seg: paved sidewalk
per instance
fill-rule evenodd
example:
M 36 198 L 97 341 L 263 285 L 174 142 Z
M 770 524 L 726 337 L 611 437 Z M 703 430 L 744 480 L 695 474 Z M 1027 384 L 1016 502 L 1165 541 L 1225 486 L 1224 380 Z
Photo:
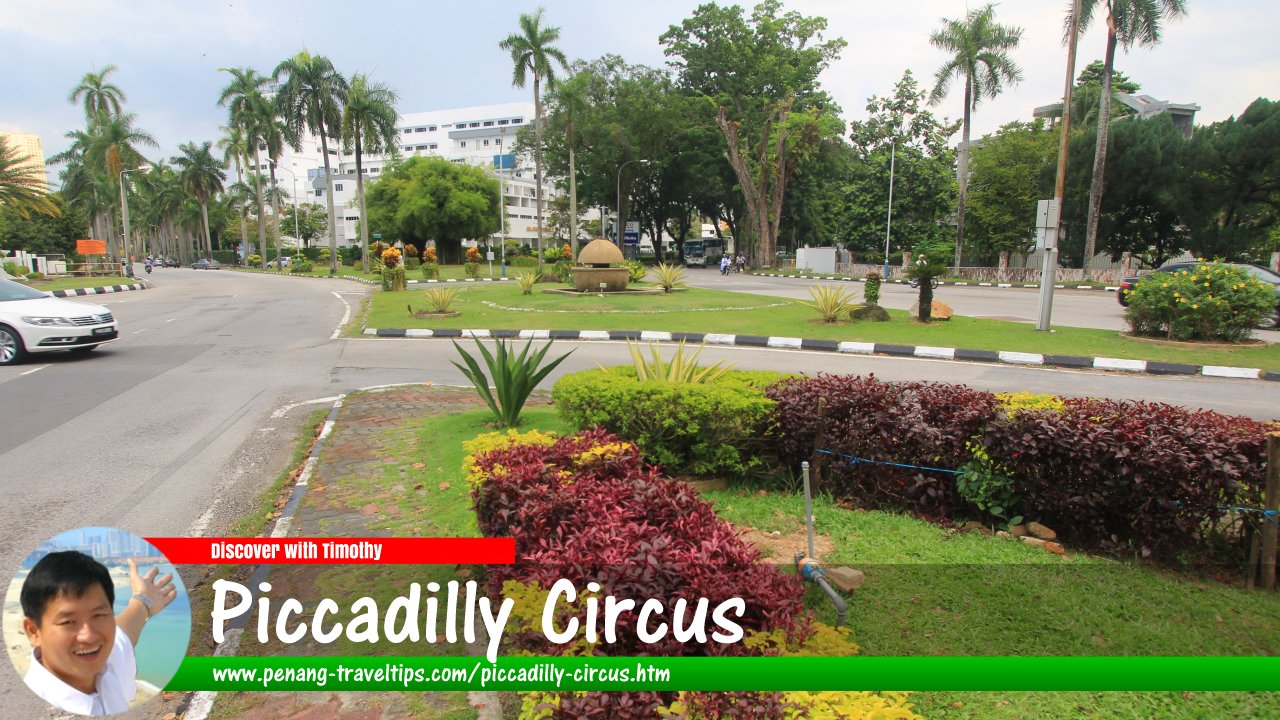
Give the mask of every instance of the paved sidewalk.
M 474 389 L 416 385 L 356 393 L 345 398 L 330 434 L 323 442 L 313 474 L 291 523 L 289 537 L 347 537 L 440 536 L 430 517 L 413 512 L 413 496 L 442 491 L 402 477 L 431 460 L 415 451 L 422 422 L 426 417 L 484 408 Z M 409 719 L 485 720 L 501 717 L 496 697 L 452 692 L 286 692 L 220 693 L 209 718 L 221 720 L 391 720 Z M 300 620 L 307 622 L 320 597 L 332 597 L 344 609 L 366 593 L 384 604 L 384 594 L 401 595 L 409 583 L 471 578 L 470 569 L 445 566 L 326 565 L 276 565 L 270 573 L 271 599 L 296 597 L 305 604 Z M 482 655 L 484 638 L 474 647 L 419 644 L 360 646 L 340 641 L 324 647 L 307 638 L 295 645 L 259 644 L 254 635 L 257 619 L 251 616 L 239 649 L 240 655 Z

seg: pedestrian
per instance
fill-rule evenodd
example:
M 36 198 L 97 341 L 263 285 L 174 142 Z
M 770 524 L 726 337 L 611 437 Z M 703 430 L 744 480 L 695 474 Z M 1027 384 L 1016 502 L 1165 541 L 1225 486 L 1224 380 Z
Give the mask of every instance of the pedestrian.
M 746 259 L 744 255 L 740 254 L 737 257 L 737 266 L 739 274 L 745 273 L 746 265 Z

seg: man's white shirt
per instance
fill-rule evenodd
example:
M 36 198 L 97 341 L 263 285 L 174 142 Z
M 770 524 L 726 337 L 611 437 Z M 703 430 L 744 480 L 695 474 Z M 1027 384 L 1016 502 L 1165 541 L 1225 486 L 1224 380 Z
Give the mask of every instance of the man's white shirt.
M 123 713 L 129 709 L 129 704 L 136 696 L 136 660 L 133 646 L 124 630 L 117 626 L 113 645 L 104 670 L 97 675 L 95 682 L 97 692 L 90 694 L 82 693 L 64 682 L 43 666 L 33 651 L 24 681 L 30 689 L 47 702 L 65 711 L 81 715 L 98 717 Z

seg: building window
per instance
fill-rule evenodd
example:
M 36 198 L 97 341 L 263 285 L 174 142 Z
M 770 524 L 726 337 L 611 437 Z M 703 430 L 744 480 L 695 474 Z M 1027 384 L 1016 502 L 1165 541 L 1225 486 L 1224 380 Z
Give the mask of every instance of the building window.
M 460 142 L 460 147 L 462 148 L 466 148 L 467 146 L 467 141 L 463 140 L 461 141 Z
M 426 127 L 418 127 L 414 129 L 414 132 L 424 132 L 426 131 Z
M 344 219 L 349 222 L 354 222 L 359 220 L 358 216 L 348 216 Z
M 410 134 L 413 132 L 411 128 L 404 128 L 403 131 L 404 134 Z
M 341 184 L 335 184 L 334 187 L 335 192 L 339 192 L 343 191 L 343 185 Z
M 500 120 L 498 120 L 497 123 L 499 125 L 504 125 L 508 124 L 508 120 L 504 119 Z
M 361 168 L 361 173 L 367 173 L 370 171 L 369 168 L 365 167 L 366 168 Z
M 433 125 L 432 125 L 428 127 L 428 131 L 433 132 L 437 131 L 437 126 Z
M 498 138 L 494 140 L 494 144 L 498 146 L 502 146 L 502 138 Z
M 429 144 L 429 149 L 434 150 L 438 148 L 438 144 L 434 143 Z
M 484 127 L 491 127 L 495 124 L 494 123 L 493 121 L 485 121 L 483 124 Z
M 485 146 L 489 146 L 491 144 L 490 143 L 489 139 L 485 139 L 483 142 L 484 147 Z
M 480 127 L 480 123 L 478 122 L 471 122 L 469 126 L 469 127 L 474 128 Z
M 520 124 L 523 122 L 522 118 L 515 118 L 511 120 L 511 124 Z
M 323 195 L 323 189 L 316 189 L 315 192 L 315 196 L 320 197 L 324 196 Z
M 379 169 L 381 168 L 375 167 L 368 170 L 372 173 L 377 173 L 381 170 Z

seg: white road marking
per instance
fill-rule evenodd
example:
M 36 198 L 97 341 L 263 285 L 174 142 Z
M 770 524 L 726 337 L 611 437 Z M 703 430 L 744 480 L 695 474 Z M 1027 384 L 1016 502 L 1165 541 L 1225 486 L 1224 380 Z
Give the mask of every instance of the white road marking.
M 344 314 L 342 319 L 332 334 L 330 339 L 335 340 L 339 338 L 341 330 L 350 320 L 351 312 L 351 308 L 343 296 L 337 292 L 331 291 L 333 295 L 341 301 L 344 305 Z
M 49 364 L 46 364 L 21 373 L 19 375 L 28 375 L 37 372 L 50 366 Z
M 167 320 L 166 319 L 166 324 L 169 323 L 173 322 L 177 319 L 176 318 L 172 318 Z
M 295 408 L 305 405 L 325 403 L 331 403 L 339 399 L 342 396 L 332 396 L 322 398 L 297 402 L 286 405 L 278 409 L 271 414 L 271 418 L 275 419 L 282 418 Z

